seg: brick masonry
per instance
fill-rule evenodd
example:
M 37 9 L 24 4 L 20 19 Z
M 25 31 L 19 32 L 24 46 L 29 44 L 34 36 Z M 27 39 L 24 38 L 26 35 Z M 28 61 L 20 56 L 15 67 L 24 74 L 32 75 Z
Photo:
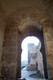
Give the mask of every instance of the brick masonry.
M 25 31 L 23 31 L 22 27 L 25 27 L 26 27 L 28 23 L 26 19 L 25 23 L 26 21 L 27 23 L 23 25 L 25 26 L 22 26 L 21 22 L 22 20 L 23 19 L 30 16 L 31 18 L 31 15 L 34 19 L 34 17 L 40 19 L 41 22 L 43 18 L 47 18 L 45 19 L 47 20 L 42 22 L 43 24 L 44 31 L 46 40 L 47 48 L 48 55 L 49 67 L 50 72 L 51 80 L 53 79 L 53 74 L 52 69 L 53 71 L 53 64 L 52 66 L 53 62 L 52 59 L 53 61 L 52 57 L 53 59 L 52 51 L 53 53 L 53 45 L 52 47 L 53 41 L 53 34 L 52 25 L 50 25 L 50 20 L 48 16 L 46 15 L 43 14 L 45 13 L 41 13 L 41 12 L 37 14 L 38 13 L 30 13 L 30 12 L 27 14 L 28 13 L 24 14 L 18 16 L 20 17 L 15 17 L 15 13 L 13 14 L 13 18 L 11 19 L 12 16 L 11 14 L 9 19 L 8 17 L 7 23 L 8 22 L 7 26 L 6 26 L 4 38 L 3 47 L 2 61 L 2 65 L 1 69 L 2 75 L 10 79 L 10 78 L 14 78 L 15 80 L 16 76 L 16 73 L 19 78 L 18 74 L 20 74 L 19 70 L 20 72 L 19 68 L 20 70 L 20 65 L 19 67 L 20 63 L 19 64 L 20 60 L 19 62 L 20 54 L 18 53 L 21 53 L 21 48 L 20 47 L 21 43 L 18 42 L 21 42 L 23 40 L 22 37 L 23 36 L 24 36 L 23 39 L 26 35 L 26 32 L 30 33 L 31 32 L 27 30 L 29 29 L 25 29 Z M 29 21 L 29 25 L 32 25 L 30 23 Z M 13 21 L 14 19 L 16 21 Z M 11 21 L 9 20 L 13 20 Z
M 18 34 L 18 31 L 17 26 L 12 26 L 12 25 L 8 27 L 6 27 L 4 36 L 3 47 L 3 52 L 2 56 L 3 54 L 2 59 L 2 65 L 1 72 L 4 77 L 11 78 L 15 78 L 16 73 L 17 61 L 18 55 L 17 57 L 18 49 L 18 45 L 17 47 L 18 43 L 18 37 L 17 39 Z

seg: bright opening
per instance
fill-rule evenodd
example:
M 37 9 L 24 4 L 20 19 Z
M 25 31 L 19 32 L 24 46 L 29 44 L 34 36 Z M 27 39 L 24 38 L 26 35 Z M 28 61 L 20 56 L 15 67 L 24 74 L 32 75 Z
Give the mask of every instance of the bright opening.
M 38 77 L 42 78 L 44 77 L 43 74 L 44 76 L 43 63 L 42 53 L 40 51 L 41 47 L 41 43 L 39 39 L 37 37 L 31 36 L 29 36 L 25 38 L 22 42 L 21 46 L 22 50 L 21 57 L 21 77 L 24 78 L 31 78 L 32 77 L 33 79 L 35 74 L 35 78 L 40 78 Z M 34 78 L 34 80 L 35 80 L 35 79 Z
M 28 44 L 32 44 L 33 46 L 33 43 L 35 48 L 33 49 L 37 48 L 40 43 L 39 39 L 33 36 L 29 36 L 27 37 L 26 37 L 23 41 L 21 45 L 22 50 L 22 54 L 21 61 L 28 61 Z

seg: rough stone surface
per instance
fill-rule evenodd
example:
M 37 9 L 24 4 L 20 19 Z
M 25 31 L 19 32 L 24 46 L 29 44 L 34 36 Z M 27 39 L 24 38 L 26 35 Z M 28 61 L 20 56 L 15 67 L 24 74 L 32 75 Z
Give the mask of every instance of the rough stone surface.
M 18 42 L 17 35 L 18 35 L 17 32 L 18 31 L 17 27 L 11 26 L 10 26 L 6 28 L 5 31 L 4 37 L 3 48 L 2 60 L 2 64 L 1 71 L 2 75 L 7 78 L 15 78 L 16 73 L 17 61 L 17 57 L 18 59 L 17 54 L 17 47 L 18 49 L 17 44 L 17 40 Z
M 47 51 L 48 55 L 47 53 L 48 59 L 49 68 L 51 80 L 53 79 L 53 53 L 52 55 L 53 51 L 53 27 L 47 27 L 49 28 L 45 28 L 45 36 L 47 47 Z
M 53 80 L 53 53 L 52 55 L 53 51 L 53 0 L 33 0 L 35 1 L 31 0 L 23 1 L 19 0 L 15 1 L 17 0 L 13 0 L 13 4 L 11 0 L 6 1 L 8 0 L 0 0 L 0 5 L 1 3 L 0 8 L 0 14 L 1 12 L 0 19 L 1 19 L 0 22 L 0 55 L 3 53 L 2 57 L 3 55 L 3 62 L 0 62 L 5 65 L 2 65 L 6 67 L 6 64 L 8 68 L 10 73 L 9 72 L 9 76 L 12 71 L 10 69 L 12 65 L 12 64 L 9 64 L 13 62 L 14 65 L 14 61 L 16 62 L 15 59 L 16 55 L 15 54 L 16 48 L 12 47 L 8 48 L 9 46 L 13 46 L 18 44 L 16 44 L 16 40 L 14 44 L 13 38 L 14 40 L 16 37 L 14 33 L 14 38 L 12 34 L 11 37 L 9 34 L 7 37 L 7 33 L 6 35 L 5 33 L 6 37 L 4 40 L 7 39 L 5 40 L 7 41 L 6 42 L 4 41 L 4 44 L 3 43 L 4 34 L 5 27 L 4 27 L 6 23 L 4 25 L 4 21 L 7 21 L 8 22 L 8 26 L 11 25 L 9 26 L 16 24 L 13 22 L 11 23 L 12 20 L 16 20 L 15 21 L 17 25 L 15 26 L 19 26 L 20 28 L 18 29 L 19 35 L 20 36 L 22 36 L 22 34 L 21 35 L 20 32 L 21 30 L 21 33 L 23 33 L 26 31 L 22 31 L 22 26 L 20 27 L 21 21 L 22 23 L 22 20 L 27 18 L 28 17 L 32 17 L 37 19 L 43 24 L 45 37 L 46 41 L 47 49 L 48 60 L 50 73 L 50 80 Z M 8 15 L 9 15 L 9 17 L 7 16 L 9 18 L 6 20 L 3 19 L 7 17 L 5 16 Z M 16 32 L 16 30 L 10 30 L 10 34 L 12 32 Z M 8 46 L 8 47 L 6 47 L 5 46 L 5 50 L 4 47 L 2 47 L 2 46 L 2 43 L 3 45 Z M 26 24 L 24 24 L 25 27 L 26 25 L 27 24 L 28 24 L 28 21 L 27 23 L 26 22 L 26 19 L 25 21 Z M 7 52 L 9 55 L 9 56 L 8 58 Z M 15 71 L 16 74 L 16 72 L 15 69 L 12 70 Z M 10 75 L 14 75 L 14 73 L 13 71 L 13 73 L 13 74 Z M 9 43 L 8 40 L 7 40 L 8 38 L 9 39 Z M 20 45 L 19 43 L 18 45 L 19 47 Z M 20 48 L 20 47 L 17 49 L 19 50 Z M 13 52 L 12 54 L 12 50 L 13 48 Z M 9 53 L 10 51 L 11 53 L 10 55 Z M 19 73 L 19 69 L 18 67 L 18 71 Z M 9 31 L 7 29 L 7 32 L 6 33 Z M 29 24 L 31 23 L 29 21 L 29 23 Z M 2 51 L 2 48 L 4 49 Z M 21 52 L 20 50 L 19 54 Z M 22 42 L 22 37 L 21 40 Z M 1 56 L 0 59 L 1 61 Z M 5 55 L 4 53 L 5 51 Z M 12 66 L 14 67 L 16 66 Z M 2 68 L 4 68 L 3 66 Z M 20 55 L 19 56 L 20 58 Z
M 29 72 L 30 71 L 34 71 L 38 69 L 38 63 L 36 61 L 36 64 L 30 64 L 28 67 Z

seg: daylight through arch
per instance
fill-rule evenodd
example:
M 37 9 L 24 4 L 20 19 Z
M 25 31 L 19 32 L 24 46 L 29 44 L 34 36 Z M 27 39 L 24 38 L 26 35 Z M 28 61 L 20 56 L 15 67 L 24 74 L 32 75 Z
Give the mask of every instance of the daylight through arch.
M 31 76 L 32 77 L 31 75 L 35 73 L 35 77 L 38 78 L 40 76 L 36 76 L 37 72 L 40 71 L 40 74 L 39 73 L 37 74 L 41 75 L 43 76 L 41 77 L 39 78 L 45 77 L 43 75 L 44 75 L 43 65 L 43 61 L 42 54 L 40 51 L 41 47 L 41 43 L 39 39 L 37 37 L 33 36 L 29 36 L 25 38 L 22 42 L 21 46 L 22 50 L 21 59 L 21 77 L 24 78 L 24 77 L 27 78 Z

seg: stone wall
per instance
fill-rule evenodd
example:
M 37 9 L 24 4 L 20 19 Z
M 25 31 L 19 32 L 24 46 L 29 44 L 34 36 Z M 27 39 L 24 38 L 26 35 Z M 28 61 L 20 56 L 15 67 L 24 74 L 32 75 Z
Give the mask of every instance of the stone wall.
M 23 38 L 29 35 L 33 35 L 31 34 L 35 35 L 34 34 L 38 37 L 39 37 L 40 41 L 42 39 L 40 35 L 41 35 L 41 28 L 42 28 L 40 23 L 38 19 L 35 25 L 34 22 L 36 19 L 32 17 L 30 18 L 28 19 L 30 20 L 26 19 L 26 21 L 24 20 L 23 24 L 21 23 L 22 24 L 21 27 L 19 23 L 18 25 L 18 21 L 15 20 L 14 22 L 14 19 L 10 18 L 10 21 L 9 18 L 6 24 L 6 27 L 4 37 L 3 45 L 3 49 L 2 53 L 3 51 L 2 56 L 2 60 L 1 71 L 2 75 L 8 79 L 9 77 L 9 79 L 13 78 L 15 80 L 16 76 L 17 76 L 19 79 L 20 75 L 21 70 L 20 72 L 21 68 L 21 61 L 20 63 L 21 57 L 21 53 L 20 55 L 21 51 L 21 46 L 22 38 L 25 39 Z M 24 27 L 23 25 L 24 23 L 25 25 Z M 27 26 L 26 25 L 28 25 L 28 29 Z M 31 23 L 32 21 L 32 25 Z M 38 27 L 39 26 L 41 27 Z
M 48 60 L 49 68 L 50 76 L 51 80 L 53 79 L 53 27 L 52 26 L 47 28 L 45 26 L 45 37 L 46 41 L 47 49 Z
M 19 51 L 20 50 L 20 47 L 18 48 L 18 45 L 20 46 L 20 44 L 18 44 L 19 41 L 18 41 L 19 37 L 24 36 L 26 35 L 25 31 L 23 31 L 23 29 L 21 28 L 23 24 L 25 24 L 25 26 L 28 24 L 27 20 L 26 20 L 27 23 L 26 24 L 24 23 L 21 25 L 21 27 L 20 26 L 19 24 L 21 23 L 19 22 L 19 24 L 18 23 L 16 19 L 14 22 L 12 22 L 9 20 L 10 22 L 8 22 L 5 30 L 4 42 L 3 42 L 3 57 L 2 57 L 2 66 L 3 66 L 2 69 L 4 73 L 1 74 L 5 74 L 5 76 L 7 76 L 9 78 L 9 77 L 16 77 L 17 69 L 16 67 L 17 67 L 17 61 L 19 58 L 17 54 L 21 53 Z M 47 43 L 47 52 L 48 52 L 48 58 L 49 58 L 49 66 L 51 66 L 50 68 L 50 75 L 51 75 L 51 79 L 53 76 L 52 75 L 53 74 L 52 72 L 53 66 L 52 66 L 52 62 L 50 62 L 50 58 L 53 58 L 51 56 L 49 56 L 49 54 L 52 55 L 52 53 L 49 53 L 50 52 L 50 49 L 48 49 L 49 48 L 49 44 L 51 45 L 49 42 L 50 42 L 50 40 L 51 40 L 51 43 L 52 43 L 52 26 L 50 25 L 50 21 L 45 21 L 45 22 L 43 22 L 44 32 L 45 33 L 45 37 L 46 37 L 46 43 Z M 19 72 L 19 68 L 20 68 L 19 64 L 18 64 L 18 67 L 19 67 L 18 69 L 18 72 Z M 30 24 L 30 19 L 29 19 L 29 24 Z M 48 37 L 51 37 L 51 38 L 48 39 Z M 33 21 L 33 18 L 32 18 L 32 21 Z M 28 32 L 28 29 L 27 29 L 27 32 Z M 15 39 L 15 42 L 14 42 L 14 39 Z M 7 74 L 7 71 L 8 71 L 8 74 Z M 19 26 L 18 28 L 17 26 Z M 10 74 L 12 72 L 12 74 Z M 22 39 L 21 39 L 22 42 Z M 50 35 L 48 36 L 48 35 Z M 51 39 L 49 40 L 49 39 Z M 51 49 L 52 50 L 52 48 Z M 18 62 L 19 63 L 19 61 Z M 11 69 L 13 69 L 11 70 Z M 13 20 L 12 21 L 13 21 Z M 33 24 L 33 23 L 32 23 Z M 23 27 L 24 27 L 24 26 Z M 50 26 L 51 26 L 51 27 Z M 26 29 L 25 29 L 26 30 Z M 32 30 L 32 29 L 31 30 Z M 18 34 L 19 33 L 19 34 Z M 22 34 L 21 34 L 22 33 Z M 25 33 L 25 34 L 24 34 Z M 49 34 L 50 33 L 50 34 Z M 48 44 L 49 43 L 49 44 Z M 18 49 L 17 48 L 18 48 Z M 19 55 L 20 56 L 20 55 Z M 52 68 L 51 67 L 52 67 Z M 6 71 L 6 72 L 5 71 Z
M 2 48 L 3 47 L 3 39 L 4 39 L 4 29 L 5 29 L 4 23 L 2 19 L 2 13 L 0 12 L 0 64 L 1 64 Z M 0 67 L 0 70 L 1 70 L 1 67 Z M 0 74 L 1 74 L 1 71 L 0 71 Z M 0 65 L 1 66 L 1 65 Z
M 33 17 L 33 20 L 35 18 L 39 20 L 43 25 L 44 31 L 46 42 L 47 48 L 48 60 L 49 64 L 50 76 L 51 78 L 49 79 L 53 80 L 53 53 L 52 55 L 53 51 L 53 26 L 52 22 L 53 24 L 52 18 L 53 20 L 53 16 L 52 12 L 53 14 L 53 9 L 52 4 L 53 6 L 52 1 L 50 5 L 46 5 L 49 3 L 45 3 L 45 4 L 44 6 L 42 1 L 41 3 L 41 0 L 40 1 L 39 3 L 39 0 L 36 0 L 36 3 L 35 0 L 34 1 L 34 2 L 30 0 L 28 4 L 28 1 L 24 2 L 25 1 L 19 1 L 18 5 L 17 3 L 18 7 L 17 9 L 17 5 L 14 9 L 14 6 L 12 10 L 12 7 L 6 7 L 7 12 L 9 16 L 7 20 L 4 20 L 8 22 L 8 24 L 7 22 L 8 26 L 5 27 L 8 27 L 9 25 L 9 28 L 10 31 L 13 35 L 14 33 L 14 36 L 10 34 L 9 35 L 7 30 L 5 36 L 6 37 L 6 41 L 7 43 L 4 42 L 4 44 L 3 44 L 3 40 L 4 36 L 3 38 L 4 32 L 4 27 L 0 27 L 0 45 L 1 43 L 0 48 L 0 56 L 2 52 L 2 43 L 3 45 L 4 46 L 5 43 L 5 47 L 7 45 L 7 49 L 6 47 L 5 51 L 6 51 L 4 55 L 2 65 L 4 65 L 5 69 L 7 69 L 8 70 L 9 68 L 9 72 L 8 75 L 9 73 L 8 77 L 11 75 L 13 76 L 13 74 L 15 78 L 16 74 L 16 71 L 15 67 L 17 67 L 16 65 L 17 65 L 16 59 L 17 58 L 18 59 L 16 55 L 15 55 L 15 51 L 14 53 L 15 50 L 16 52 L 17 50 L 16 54 L 20 51 L 18 51 L 20 49 L 19 47 L 18 49 L 18 50 L 17 49 L 12 47 L 11 48 L 12 45 L 10 46 L 9 46 L 8 45 L 10 45 L 10 40 L 11 41 L 13 40 L 10 38 L 16 38 L 16 37 L 17 35 L 17 39 L 18 39 L 18 35 L 17 33 L 16 36 L 15 36 L 14 32 L 11 31 L 15 31 L 14 30 L 10 30 L 11 27 L 10 26 L 11 26 L 14 25 L 15 27 L 14 22 L 10 23 L 12 22 L 10 22 L 11 18 L 14 18 L 11 20 L 15 20 L 16 24 L 19 24 L 15 26 L 17 26 L 18 26 L 19 30 L 18 29 L 19 35 L 19 36 L 23 36 L 19 34 L 22 33 L 24 34 L 23 27 L 27 26 L 28 23 L 30 23 L 31 24 L 30 20 L 28 18 L 28 22 L 27 23 L 27 19 L 25 18 L 32 17 Z M 18 46 L 17 45 L 18 44 L 20 46 L 20 44 L 17 43 L 17 44 L 16 43 L 16 42 L 15 40 L 15 44 L 14 43 L 13 41 L 13 45 L 15 45 Z M 13 69 L 11 70 L 15 69 L 13 73 L 11 74 L 9 74 L 13 71 L 10 70 Z M 7 52 L 9 54 L 9 58 L 7 54 Z M 19 72 L 19 69 L 18 67 L 18 69 L 17 71 Z M 19 67 L 21 67 L 19 65 L 17 66 Z M 47 2 L 45 0 L 43 1 Z M 26 19 L 25 20 L 25 21 L 22 20 Z M 17 32 L 17 31 L 16 29 L 16 34 Z M 9 39 L 9 43 L 8 40 L 7 39 Z M 7 60 L 8 61 L 5 60 L 6 58 Z M 10 50 L 10 55 L 9 53 Z M 13 24 L 11 25 L 9 24 Z M 8 37 L 7 35 L 8 33 Z M 13 50 L 13 54 L 12 53 Z M 11 3 L 12 5 L 12 2 Z M 20 55 L 19 56 L 20 58 Z M 7 65 L 7 68 L 6 67 Z M 8 48 L 9 47 L 9 49 Z M 15 57 L 16 56 L 16 58 Z
M 11 79 L 15 80 L 13 79 L 15 79 L 17 74 L 17 69 L 16 71 L 17 67 L 16 69 L 17 65 L 18 61 L 17 63 L 18 58 L 18 54 L 17 56 L 18 52 L 18 31 L 16 23 L 14 23 L 14 21 L 12 25 L 12 21 L 10 25 L 5 25 L 7 26 L 5 30 L 4 38 L 3 45 L 2 58 L 1 70 L 1 74 L 2 74 L 4 78 Z

